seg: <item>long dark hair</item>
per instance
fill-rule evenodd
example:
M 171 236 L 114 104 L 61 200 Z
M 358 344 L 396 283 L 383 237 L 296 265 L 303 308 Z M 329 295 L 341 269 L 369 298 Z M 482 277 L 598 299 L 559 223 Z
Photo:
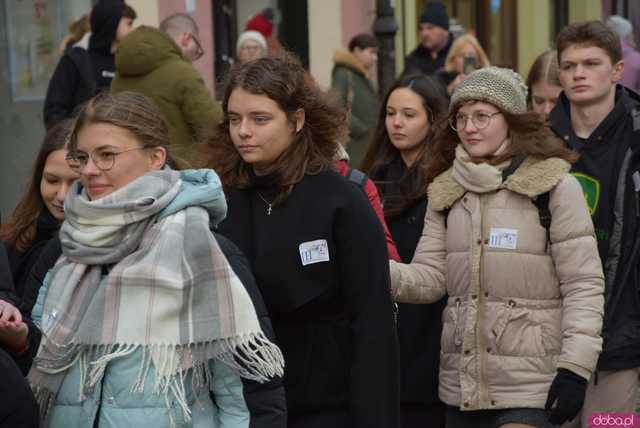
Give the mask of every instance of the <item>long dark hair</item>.
M 402 195 L 397 195 L 392 199 L 385 199 L 384 208 L 385 217 L 393 217 L 403 212 L 408 206 L 425 197 L 428 182 L 425 170 L 425 164 L 428 146 L 434 135 L 435 127 L 445 117 L 447 109 L 447 100 L 444 88 L 441 83 L 432 77 L 421 74 L 412 74 L 400 78 L 388 91 L 381 106 L 378 118 L 378 122 L 373 141 L 369 148 L 362 165 L 362 169 L 374 180 L 382 193 L 384 182 L 381 181 L 383 172 L 394 159 L 400 156 L 399 150 L 392 144 L 386 127 L 387 103 L 390 96 L 393 91 L 400 88 L 407 88 L 421 97 L 423 106 L 426 111 L 430 128 L 422 143 L 417 159 L 400 180 L 398 184 L 402 190 Z
M 472 158 L 471 160 L 476 163 L 486 162 L 492 164 L 498 164 L 518 155 L 532 156 L 545 159 L 553 157 L 557 157 L 573 163 L 579 158 L 577 153 L 567 148 L 563 142 L 550 129 L 546 124 L 542 116 L 535 112 L 530 111 L 522 114 L 515 114 L 509 113 L 495 106 L 502 114 L 508 126 L 510 142 L 504 153 L 499 156 L 491 156 L 487 158 Z M 427 180 L 431 181 L 452 166 L 455 156 L 455 148 L 460 142 L 457 132 L 453 130 L 447 120 L 441 122 L 438 128 L 436 137 L 431 147 L 427 163 Z M 454 118 L 461 105 L 450 112 L 448 119 Z
M 224 119 L 214 130 L 212 135 L 206 141 L 207 166 L 216 170 L 220 177 L 226 190 L 247 188 L 252 185 L 254 177 L 252 166 L 243 160 L 234 146 L 229 130 L 228 103 L 233 90 L 240 88 L 252 94 L 263 95 L 273 100 L 286 115 L 291 123 L 295 123 L 294 113 L 299 109 L 304 110 L 305 120 L 301 129 L 294 137 L 294 141 L 269 168 L 267 173 L 274 177 L 274 182 L 277 188 L 274 204 L 283 203 L 295 184 L 302 180 L 305 174 L 315 174 L 330 168 L 338 147 L 338 142 L 346 130 L 346 114 L 336 101 L 331 99 L 318 88 L 295 57 L 288 53 L 284 53 L 276 57 L 266 57 L 235 66 L 229 73 L 227 80 L 222 104 Z
M 4 227 L 1 235 L 2 239 L 21 253 L 27 251 L 36 237 L 38 217 L 47 210 L 41 194 L 40 187 L 46 162 L 51 153 L 65 148 L 73 123 L 70 118 L 59 122 L 47 132 L 41 145 L 33 165 L 31 178 L 26 192 L 15 207 L 8 224 Z

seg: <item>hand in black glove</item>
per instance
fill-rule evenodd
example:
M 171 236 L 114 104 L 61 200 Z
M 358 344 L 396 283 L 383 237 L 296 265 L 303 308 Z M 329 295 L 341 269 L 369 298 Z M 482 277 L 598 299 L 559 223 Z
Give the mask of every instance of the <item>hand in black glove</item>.
M 559 425 L 574 419 L 583 406 L 587 383 L 584 378 L 566 369 L 560 368 L 550 387 L 546 404 L 544 410 L 551 410 L 549 420 L 552 424 Z

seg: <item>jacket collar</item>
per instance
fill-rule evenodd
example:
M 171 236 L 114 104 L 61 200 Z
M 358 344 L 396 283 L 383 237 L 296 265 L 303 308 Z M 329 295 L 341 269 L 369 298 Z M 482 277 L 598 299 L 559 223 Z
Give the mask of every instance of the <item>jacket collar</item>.
M 526 158 L 520 167 L 503 183 L 502 187 L 514 192 L 531 198 L 550 191 L 570 169 L 569 163 L 559 158 L 553 158 L 543 159 L 530 156 Z M 435 178 L 428 188 L 428 197 L 431 208 L 437 211 L 441 211 L 450 207 L 468 191 L 454 179 L 451 168 Z
M 640 103 L 640 96 L 628 89 L 618 84 L 616 90 L 614 107 L 604 120 L 599 124 L 589 137 L 588 140 L 607 141 L 609 140 L 614 141 L 610 137 L 620 130 L 632 109 L 634 105 Z M 574 149 L 580 148 L 581 144 L 572 127 L 571 122 L 571 112 L 570 103 L 563 91 L 560 96 L 557 104 L 550 114 L 549 119 L 551 129 L 568 144 Z
M 351 69 L 367 78 L 368 74 L 366 70 L 357 59 L 350 51 L 343 49 L 339 49 L 335 51 L 333 59 L 336 66 L 339 65 L 344 66 Z

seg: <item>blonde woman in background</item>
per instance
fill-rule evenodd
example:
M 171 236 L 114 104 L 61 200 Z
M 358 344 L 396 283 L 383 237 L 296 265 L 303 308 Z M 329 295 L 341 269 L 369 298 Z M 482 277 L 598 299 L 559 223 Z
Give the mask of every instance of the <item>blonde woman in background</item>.
M 455 39 L 445 61 L 443 76 L 447 89 L 448 94 L 451 95 L 455 89 L 469 73 L 474 70 L 487 67 L 491 65 L 489 58 L 475 36 L 467 33 L 462 35 Z

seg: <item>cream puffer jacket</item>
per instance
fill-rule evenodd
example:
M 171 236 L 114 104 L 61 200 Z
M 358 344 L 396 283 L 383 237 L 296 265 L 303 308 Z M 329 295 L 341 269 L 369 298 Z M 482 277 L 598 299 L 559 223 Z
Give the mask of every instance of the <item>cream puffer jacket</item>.
M 559 368 L 566 368 L 588 380 L 595 368 L 602 344 L 601 335 L 604 279 L 592 223 L 580 185 L 569 173 L 569 163 L 557 158 L 542 160 L 529 157 L 503 184 L 498 191 L 482 194 L 470 193 L 454 180 L 450 169 L 437 177 L 428 189 L 429 201 L 423 233 L 411 264 L 391 263 L 392 288 L 397 302 L 430 304 L 448 294 L 448 302 L 443 314 L 439 386 L 439 397 L 447 404 L 469 410 L 523 407 L 544 408 L 550 385 Z M 549 190 L 549 207 L 552 217 L 549 248 L 545 229 L 540 223 L 538 210 L 531 199 Z M 444 209 L 449 209 L 446 227 Z

